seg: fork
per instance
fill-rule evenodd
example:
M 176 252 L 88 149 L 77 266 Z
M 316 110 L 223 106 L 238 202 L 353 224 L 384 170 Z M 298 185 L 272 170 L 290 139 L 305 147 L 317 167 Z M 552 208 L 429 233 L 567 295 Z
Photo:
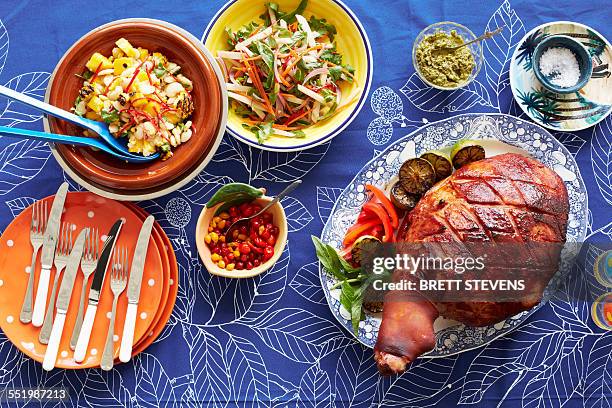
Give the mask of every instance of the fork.
M 98 228 L 90 228 L 90 233 L 87 239 L 81 261 L 81 269 L 83 273 L 83 281 L 81 290 L 81 294 L 79 302 L 79 307 L 77 316 L 71 337 L 70 344 L 70 348 L 74 351 L 79 336 L 82 324 L 86 298 L 86 294 L 89 278 L 96 268 L 100 254 L 99 247 L 99 232 Z
M 31 322 L 32 318 L 33 296 L 34 279 L 36 262 L 39 250 L 42 246 L 44 238 L 44 233 L 47 225 L 48 217 L 48 207 L 47 202 L 36 201 L 33 205 L 32 210 L 32 216 L 30 228 L 30 239 L 33 250 L 28 282 L 20 315 L 20 321 L 26 324 Z
M 43 325 L 39 334 L 39 342 L 42 344 L 48 344 L 53 324 L 53 317 L 55 305 L 56 293 L 61 273 L 66 267 L 73 244 L 73 225 L 69 223 L 64 222 L 62 223 L 58 241 L 56 245 L 56 252 L 54 264 L 56 271 L 52 288 L 50 300 L 47 309 L 44 320 Z
M 121 294 L 126 288 L 128 276 L 128 250 L 124 247 L 114 249 L 112 262 L 110 287 L 114 296 L 112 306 L 110 322 L 104 350 L 101 360 L 100 367 L 107 372 L 113 368 L 114 354 L 114 330 L 116 311 L 118 299 Z

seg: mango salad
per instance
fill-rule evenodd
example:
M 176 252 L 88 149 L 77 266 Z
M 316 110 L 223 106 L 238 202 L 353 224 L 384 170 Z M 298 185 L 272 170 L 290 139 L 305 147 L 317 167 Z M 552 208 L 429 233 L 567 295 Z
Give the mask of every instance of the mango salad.
M 110 56 L 94 53 L 86 64 L 87 70 L 81 75 L 84 81 L 73 109 L 76 114 L 94 120 L 108 122 L 110 132 L 116 137 L 127 137 L 129 151 L 147 156 L 160 152 L 164 160 L 172 156 L 173 149 L 191 138 L 195 129 L 189 119 L 195 109 L 191 93 L 193 89 L 192 81 L 182 74 L 180 66 L 168 60 L 163 54 L 132 46 L 128 40 L 122 38 L 117 40 Z M 86 136 L 96 136 L 87 131 Z

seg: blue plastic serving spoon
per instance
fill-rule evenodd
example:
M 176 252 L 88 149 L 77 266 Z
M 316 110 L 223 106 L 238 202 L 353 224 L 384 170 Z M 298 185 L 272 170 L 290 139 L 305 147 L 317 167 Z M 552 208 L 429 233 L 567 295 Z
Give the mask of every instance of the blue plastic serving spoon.
M 16 101 L 23 103 L 47 114 L 67 121 L 92 131 L 99 135 L 108 145 L 123 157 L 132 157 L 141 162 L 153 161 L 160 157 L 159 153 L 146 157 L 129 152 L 126 145 L 119 139 L 114 137 L 109 131 L 107 124 L 103 122 L 94 121 L 77 115 L 13 90 L 4 86 L 0 86 L 0 94 Z M 59 138 L 55 141 L 59 143 L 69 144 L 69 140 L 60 141 Z M 90 143 L 86 144 L 81 143 L 81 145 L 87 145 L 92 146 Z M 100 150 L 108 151 L 109 150 L 100 148 Z M 76 136 L 70 139 L 75 140 Z M 83 139 L 92 140 L 88 138 L 81 138 Z M 53 135 L 57 137 L 63 135 Z M 24 133 L 20 136 L 26 136 Z
M 0 136 L 6 136 L 11 137 L 18 136 L 24 138 L 34 139 L 54 143 L 55 143 L 93 147 L 103 151 L 119 159 L 132 163 L 146 163 L 151 161 L 151 156 L 147 157 L 136 155 L 125 155 L 114 150 L 105 143 L 98 139 L 83 137 L 71 136 L 56 134 L 42 132 L 24 129 L 0 126 Z

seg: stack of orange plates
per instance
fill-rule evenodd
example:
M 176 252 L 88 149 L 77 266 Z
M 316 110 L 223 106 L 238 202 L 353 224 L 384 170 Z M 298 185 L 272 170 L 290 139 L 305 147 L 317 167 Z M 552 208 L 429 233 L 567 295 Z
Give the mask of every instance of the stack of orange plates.
M 28 279 L 32 252 L 29 236 L 32 208 L 28 207 L 12 221 L 0 238 L 0 327 L 10 341 L 24 353 L 35 360 L 42 363 L 47 347 L 38 341 L 39 328 L 20 322 L 19 316 Z M 176 299 L 178 287 L 178 267 L 171 243 L 159 224 L 155 223 L 147 252 L 134 337 L 133 356 L 142 351 L 158 337 L 170 317 Z M 101 241 L 116 219 L 124 218 L 125 222 L 116 244 L 125 247 L 130 251 L 130 264 L 140 229 L 147 215 L 144 211 L 133 204 L 121 203 L 89 193 L 73 192 L 67 195 L 62 220 L 75 225 L 76 232 L 85 227 L 99 228 Z M 86 358 L 81 364 L 75 362 L 69 344 L 77 313 L 80 294 L 83 283 L 83 273 L 79 270 L 76 279 L 60 345 L 56 367 L 70 369 L 99 367 L 109 323 L 110 313 L 113 297 L 110 288 L 110 278 L 105 280 Z M 117 363 L 127 304 L 126 291 L 119 298 L 115 327 L 115 356 Z M 34 271 L 36 284 L 40 271 L 40 258 Z M 52 204 L 53 197 L 47 197 L 48 207 Z

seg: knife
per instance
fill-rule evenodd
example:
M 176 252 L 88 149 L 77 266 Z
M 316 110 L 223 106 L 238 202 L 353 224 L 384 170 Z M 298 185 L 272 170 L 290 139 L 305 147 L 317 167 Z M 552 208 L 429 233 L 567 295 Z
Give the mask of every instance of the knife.
M 89 293 L 88 300 L 88 304 L 85 315 L 75 349 L 74 356 L 74 360 L 78 363 L 83 361 L 88 347 L 91 333 L 96 314 L 101 292 L 103 287 L 106 270 L 110 261 L 112 252 L 124 221 L 120 219 L 111 227 L 106 239 L 98 262 L 96 268 Z
M 38 282 L 32 317 L 32 322 L 33 326 L 38 327 L 42 326 L 44 319 L 50 279 L 50 273 L 53 263 L 59 232 L 61 219 L 68 188 L 68 183 L 64 182 L 60 187 L 55 195 L 44 236 L 41 258 L 41 273 Z
M 132 262 L 129 281 L 127 290 L 128 304 L 123 331 L 119 357 L 121 362 L 128 362 L 131 358 L 135 325 L 145 261 L 152 229 L 155 219 L 151 214 L 145 220 L 139 234 Z
M 43 362 L 43 368 L 49 372 L 54 368 L 62 335 L 67 312 L 71 298 L 75 279 L 78 271 L 81 257 L 83 252 L 85 241 L 89 233 L 89 229 L 85 228 L 80 233 L 76 240 L 72 250 L 70 254 L 59 291 L 56 304 L 56 313 L 49 341 Z

